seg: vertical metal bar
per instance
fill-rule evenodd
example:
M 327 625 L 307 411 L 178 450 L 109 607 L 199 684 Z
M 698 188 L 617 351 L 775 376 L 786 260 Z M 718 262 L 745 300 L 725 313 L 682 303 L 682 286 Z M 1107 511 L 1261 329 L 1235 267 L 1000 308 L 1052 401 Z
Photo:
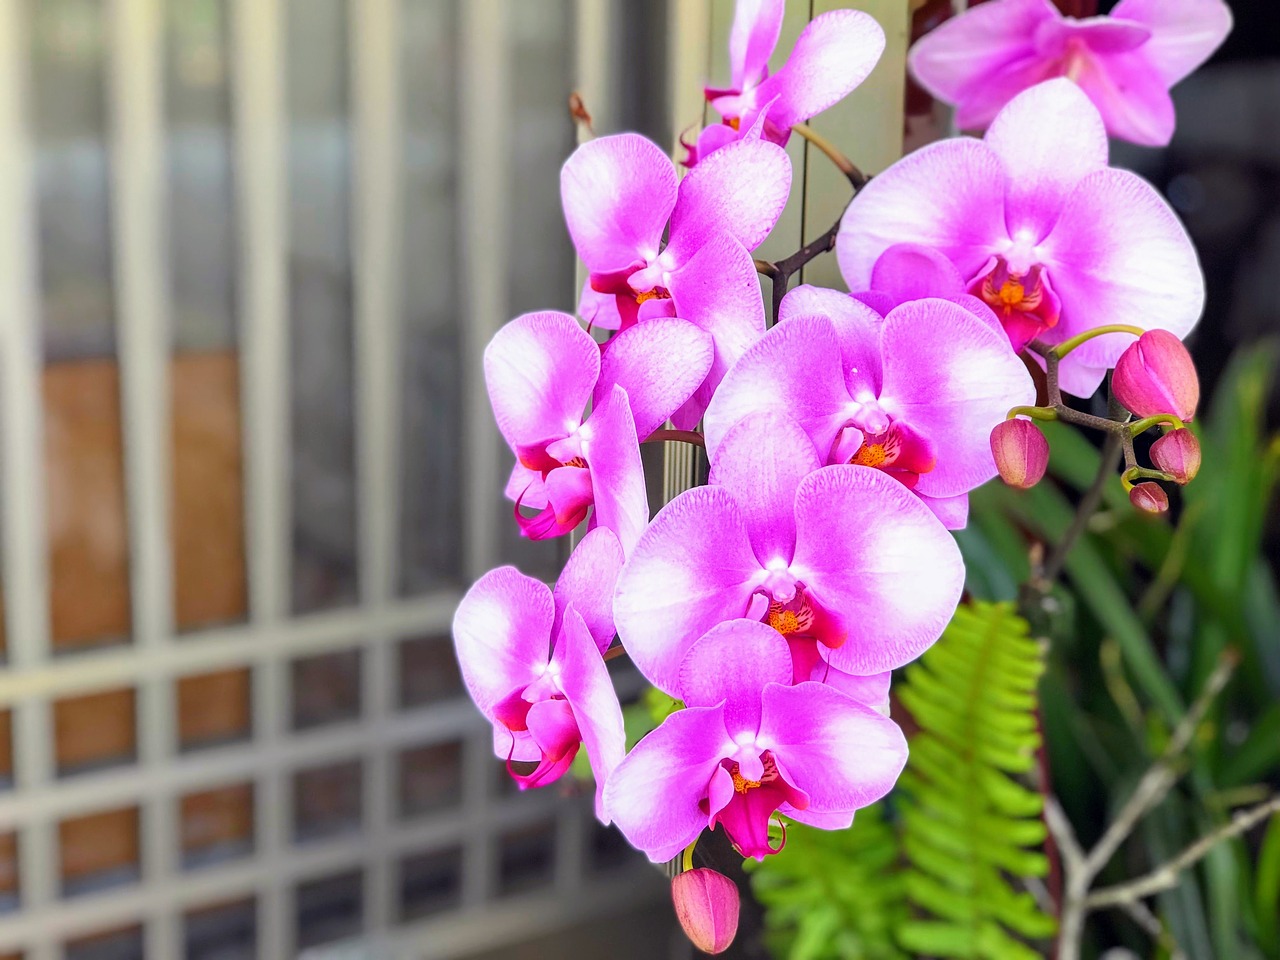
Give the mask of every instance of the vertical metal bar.
M 463 284 L 464 436 L 466 440 L 463 477 L 472 478 L 465 503 L 465 575 L 471 580 L 496 563 L 499 511 L 494 509 L 498 492 L 489 486 L 500 474 L 499 437 L 491 414 L 482 374 L 482 355 L 486 343 L 507 318 L 504 223 L 508 210 L 508 9 L 504 0 L 471 0 L 461 5 L 459 23 L 461 68 L 459 117 L 464 118 L 459 135 L 460 212 Z M 477 830 L 466 840 L 463 899 L 468 906 L 479 906 L 493 888 L 493 862 L 491 838 L 486 830 Z M 490 734 L 470 738 L 467 748 L 467 795 L 470 808 L 481 823 L 489 803 L 486 780 L 492 780 Z
M 290 586 L 289 374 L 287 315 L 287 188 L 284 175 L 285 148 L 283 0 L 234 0 L 232 22 L 234 68 L 232 88 L 238 189 L 241 375 L 245 454 L 246 513 L 251 622 L 259 626 L 285 618 Z M 269 960 L 288 956 L 292 937 L 291 898 L 278 866 L 288 846 L 285 772 L 274 768 L 255 782 L 255 854 L 270 867 L 271 880 L 259 890 L 258 958 Z M 284 735 L 287 686 L 280 657 L 264 658 L 253 678 L 254 737 L 264 752 Z
M 670 40 L 668 70 L 669 95 L 672 121 L 672 144 L 678 146 L 680 136 L 687 132 L 696 138 L 697 125 L 702 118 L 706 101 L 703 91 L 710 78 L 712 31 L 712 4 L 704 0 L 668 0 L 668 36 Z M 727 36 L 721 41 L 727 44 Z
M 497 550 L 499 513 L 494 507 L 497 493 L 487 485 L 500 474 L 499 437 L 492 418 L 482 376 L 482 354 L 489 339 L 508 318 L 504 278 L 507 272 L 504 225 L 508 212 L 508 116 L 507 7 L 501 0 L 473 0 L 462 5 L 460 21 L 462 78 L 459 87 L 462 99 L 458 115 L 464 119 L 459 132 L 462 269 L 463 277 L 463 360 L 466 372 L 464 405 L 465 467 L 461 475 L 475 480 L 466 492 L 465 573 L 472 580 L 494 564 Z
M 401 310 L 402 106 L 399 49 L 399 0 L 365 0 L 349 4 L 349 29 L 353 39 L 352 76 L 354 116 L 355 170 L 353 200 L 355 292 L 356 424 L 360 581 L 364 606 L 377 608 L 391 601 L 397 579 L 400 456 L 398 450 L 401 385 Z M 392 921 L 391 899 L 389 762 L 385 748 L 364 757 L 364 818 L 370 853 L 365 882 L 366 929 L 373 933 L 388 929 Z M 367 635 L 364 651 L 363 708 L 367 723 L 377 725 L 391 713 L 393 635 Z
M 172 558 L 170 528 L 170 350 L 167 259 L 165 249 L 165 191 L 163 91 L 163 14 L 159 0 L 112 0 L 110 7 L 109 101 L 112 124 L 111 203 L 116 315 L 119 333 L 125 467 L 131 550 L 130 576 L 135 643 L 152 650 L 173 639 Z M 146 680 L 138 690 L 139 760 L 147 768 L 161 767 L 167 758 L 174 721 L 168 684 L 159 677 Z M 141 797 L 143 883 L 160 887 L 172 868 L 174 839 L 169 820 L 169 796 L 155 784 Z M 162 904 L 150 911 L 145 927 L 147 952 L 158 957 L 179 953 L 179 918 Z

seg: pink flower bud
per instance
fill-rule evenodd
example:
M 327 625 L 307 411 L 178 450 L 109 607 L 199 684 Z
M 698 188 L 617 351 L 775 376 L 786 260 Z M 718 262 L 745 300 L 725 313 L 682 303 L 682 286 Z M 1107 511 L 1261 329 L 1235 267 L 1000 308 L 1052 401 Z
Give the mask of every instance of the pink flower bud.
M 1012 419 L 1001 422 L 993 429 L 990 440 L 991 448 L 999 474 L 1006 484 L 1021 489 L 1028 489 L 1036 485 L 1045 475 L 1049 458 L 1049 444 L 1044 435 L 1033 421 L 1025 419 Z
M 1150 455 L 1153 463 L 1157 469 L 1170 475 L 1179 485 L 1185 485 L 1195 478 L 1201 465 L 1202 454 L 1199 442 L 1189 429 L 1178 429 L 1161 437 L 1151 446 Z
M 1192 358 L 1177 336 L 1167 331 L 1158 329 L 1146 332 L 1122 354 L 1116 365 L 1112 381 L 1112 387 L 1116 397 L 1126 408 L 1139 417 L 1148 417 L 1160 414 L 1172 414 L 1187 423 L 1193 418 L 1199 401 L 1199 382 Z
M 695 947 L 707 954 L 720 954 L 730 946 L 736 934 L 739 918 L 739 891 L 731 879 L 715 871 L 704 867 L 679 873 L 672 881 L 671 892 L 676 913 L 683 930 Z
M 1139 510 L 1148 513 L 1157 514 L 1166 512 L 1169 507 L 1168 497 L 1162 487 L 1155 483 L 1150 481 L 1140 483 L 1132 488 L 1129 495 L 1132 505 Z

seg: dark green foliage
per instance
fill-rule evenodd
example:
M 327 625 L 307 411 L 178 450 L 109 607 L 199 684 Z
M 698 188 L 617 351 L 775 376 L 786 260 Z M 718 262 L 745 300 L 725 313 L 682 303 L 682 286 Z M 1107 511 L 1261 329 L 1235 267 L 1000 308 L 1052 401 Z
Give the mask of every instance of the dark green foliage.
M 1041 956 L 1017 938 L 1038 939 L 1052 935 L 1055 926 L 1027 891 L 1018 889 L 1008 877 L 1044 877 L 1048 864 L 1039 849 L 1045 838 L 1041 796 L 1015 779 L 1032 771 L 1039 739 L 1035 715 L 1037 682 L 1044 668 L 1042 651 L 1010 604 L 981 604 L 960 608 L 939 643 L 908 670 L 898 696 L 921 729 L 911 739 L 911 758 L 900 782 L 903 849 L 908 865 L 903 875 L 907 897 L 929 917 L 905 922 L 898 931 L 901 945 L 918 954 L 979 960 L 1016 960 Z

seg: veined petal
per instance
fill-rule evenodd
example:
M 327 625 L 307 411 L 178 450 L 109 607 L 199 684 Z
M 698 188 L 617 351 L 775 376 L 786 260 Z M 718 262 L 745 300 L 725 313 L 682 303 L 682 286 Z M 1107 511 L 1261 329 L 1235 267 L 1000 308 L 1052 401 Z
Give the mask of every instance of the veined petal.
M 638 323 L 609 341 L 604 350 L 600 375 L 593 396 L 594 405 L 600 405 L 616 383 L 626 390 L 639 439 L 645 439 L 683 405 L 704 381 L 712 365 L 714 350 L 712 338 L 696 325 L 682 319 L 662 318 Z
M 644 851 L 655 864 L 671 860 L 708 826 L 708 816 L 698 805 L 707 796 L 708 786 L 721 758 L 731 751 L 732 744 L 725 729 L 722 706 L 683 709 L 667 717 L 660 726 L 641 740 L 613 771 L 604 788 L 605 813 L 635 847 Z
M 1010 240 L 1005 225 L 1005 197 L 1008 178 L 1002 161 L 987 144 L 967 137 L 930 144 L 901 159 L 875 178 L 855 198 L 845 213 L 837 240 L 837 254 L 842 274 L 851 290 L 868 289 L 874 265 L 883 252 L 897 243 L 913 243 L 933 248 L 947 256 L 964 276 L 974 276 L 988 261 L 994 249 Z
M 836 330 L 846 384 L 852 395 L 864 389 L 878 394 L 881 382 L 880 331 L 883 317 L 874 308 L 840 291 L 805 284 L 793 289 L 783 299 L 780 311 L 780 322 L 796 317 L 809 316 L 826 317 Z
M 678 264 L 686 261 L 721 231 L 727 232 L 749 250 L 753 250 L 769 235 L 781 214 L 790 193 L 792 174 L 790 160 L 784 149 L 763 139 L 745 138 L 726 145 L 700 160 L 680 184 L 677 203 L 671 215 L 669 244 L 664 254 Z
M 743 355 L 720 386 L 706 413 L 705 432 L 708 452 L 714 463 L 725 434 L 737 423 L 754 412 L 783 411 L 803 428 L 824 460 L 846 418 L 850 400 L 841 363 L 840 344 L 831 320 L 819 317 L 794 317 L 779 324 Z
M 857 810 L 886 795 L 896 782 L 907 760 L 907 743 L 896 723 L 874 710 L 843 695 L 832 687 L 810 682 L 792 686 L 770 684 L 763 689 L 761 739 L 767 739 L 779 766 L 792 784 L 809 794 L 808 810 L 817 813 Z
M 471 696 L 481 713 L 491 721 L 495 719 L 494 707 L 534 680 L 548 661 L 554 610 L 551 591 L 540 581 L 522 574 L 513 567 L 506 566 L 488 572 L 473 585 L 460 603 L 453 620 L 453 638 L 461 674 Z
M 1141 145 L 1164 146 L 1171 140 L 1176 122 L 1175 108 L 1167 88 L 1156 69 L 1139 51 L 1082 58 L 1073 78 L 1100 111 L 1110 134 Z
M 677 429 L 692 429 L 697 425 L 725 374 L 745 351 L 763 335 L 766 327 L 764 306 L 758 276 L 751 255 L 737 240 L 725 233 L 719 233 L 703 245 L 688 263 L 671 274 L 668 284 L 679 316 L 698 326 L 712 337 L 714 353 L 710 371 L 691 399 L 671 418 Z
M 604 785 L 625 754 L 625 736 L 622 712 L 610 676 L 587 625 L 573 606 L 564 613 L 564 622 L 554 659 L 560 664 L 559 685 L 569 703 L 589 759 L 596 784 L 596 816 L 607 824 L 603 800 Z
M 1077 186 L 1052 233 L 1041 246 L 1053 285 L 1062 303 L 1062 318 L 1045 338 L 1054 344 L 1102 324 L 1125 323 L 1146 329 L 1163 328 L 1184 339 L 1200 317 L 1205 299 L 1204 282 L 1194 247 L 1172 209 L 1147 182 L 1127 171 L 1108 169 L 1093 173 Z M 1101 375 L 1133 340 L 1125 336 L 1100 336 L 1075 349 L 1061 364 L 1062 389 L 1081 397 L 1090 396 L 1101 382 Z
M 674 696 L 678 696 L 680 664 L 689 647 L 716 623 L 744 616 L 749 600 L 766 575 L 753 554 L 742 513 L 730 494 L 721 487 L 705 486 L 682 493 L 663 508 L 643 534 L 619 577 L 614 609 L 617 628 L 631 660 L 650 682 Z
M 801 33 L 784 67 L 759 85 L 756 102 L 764 103 L 776 97 L 777 101 L 769 114 L 770 121 L 784 129 L 815 116 L 844 98 L 870 74 L 879 60 L 885 45 L 884 32 L 874 18 L 862 11 L 838 10 L 821 14 L 813 19 Z
M 633 548 L 649 519 L 648 502 L 638 441 L 626 391 L 615 384 L 611 392 L 594 410 L 582 429 L 594 493 L 595 523 L 613 531 L 626 555 Z
M 1024 230 L 1032 243 L 1038 242 L 1049 232 L 1074 188 L 1087 175 L 1108 166 L 1108 146 L 1106 130 L 1097 108 L 1080 87 L 1065 78 L 1044 82 L 1016 96 L 997 115 L 983 139 L 1003 161 L 1009 176 L 1006 206 L 1006 221 L 1010 237 L 1018 238 Z
M 1031 84 L 1011 86 L 1007 79 L 1039 64 L 1032 41 L 1038 27 L 1061 16 L 1050 0 L 992 0 L 944 23 L 918 41 L 909 52 L 908 64 L 917 81 L 938 100 L 958 106 L 964 117 L 957 119 L 963 130 L 985 127 L 1009 98 Z M 998 86 L 1003 95 L 997 100 L 986 98 L 981 111 L 964 106 L 993 86 Z
M 618 575 L 624 562 L 622 547 L 614 533 L 603 526 L 598 526 L 586 534 L 571 554 L 554 586 L 555 619 L 551 635 L 558 636 L 565 610 L 571 605 L 576 609 L 601 653 L 608 649 L 615 633 L 612 605 Z
M 1141 53 L 1153 66 L 1167 88 L 1179 82 L 1205 62 L 1230 33 L 1233 22 L 1231 10 L 1223 0 L 1122 0 L 1111 12 L 1112 19 L 1132 20 L 1152 29 L 1152 38 L 1143 46 Z
M 776 630 L 758 621 L 738 619 L 716 625 L 689 648 L 680 666 L 680 690 L 687 707 L 724 705 L 724 723 L 731 737 L 754 738 L 759 730 L 761 691 L 768 683 L 790 684 L 792 677 L 792 662 L 787 643 Z
M 577 429 L 600 370 L 599 348 L 572 316 L 550 311 L 521 315 L 501 328 L 486 347 L 484 358 L 485 379 L 498 428 L 511 447 L 560 439 Z
M 920 494 L 917 490 L 917 495 L 929 508 L 948 530 L 960 530 L 966 528 L 969 512 L 969 497 L 968 493 L 952 497 L 931 497 Z
M 935 249 L 916 244 L 905 243 L 892 246 L 878 258 L 873 267 L 870 280 L 870 290 L 888 294 L 894 300 L 894 306 L 915 300 L 933 297 L 952 298 L 965 294 L 965 279 L 950 260 Z
M 783 569 L 790 563 L 795 548 L 795 494 L 801 479 L 823 465 L 823 460 L 803 428 L 788 416 L 766 410 L 746 416 L 724 434 L 713 458 L 709 477 L 710 483 L 721 486 L 731 494 L 741 511 L 755 555 L 762 567 L 780 564 Z
M 678 182 L 677 172 L 667 155 L 656 144 L 637 134 L 628 133 L 597 138 L 578 146 L 561 170 L 561 194 L 566 223 L 578 254 L 591 272 L 607 272 L 621 268 L 638 258 L 651 262 L 659 253 L 662 234 L 676 201 Z
M 933 470 L 921 474 L 915 490 L 925 496 L 946 498 L 960 496 L 993 478 L 997 472 L 990 446 L 990 433 L 1014 406 L 1035 404 L 1035 386 L 1025 364 L 1010 350 L 1008 340 L 961 307 L 943 299 L 913 301 L 893 310 L 883 323 L 882 346 L 884 353 L 884 383 L 880 397 L 881 406 L 896 419 L 901 419 L 927 439 L 937 459 Z
M 783 20 L 785 4 L 784 0 L 738 0 L 729 38 L 729 53 L 733 88 L 740 91 L 759 83 L 767 73 L 769 59 L 777 45 Z
M 910 661 L 934 643 L 953 614 L 963 589 L 964 566 L 954 540 L 932 513 L 907 488 L 882 471 L 858 466 L 831 466 L 811 474 L 800 484 L 796 502 L 797 548 L 791 571 L 814 597 L 851 627 L 847 642 L 826 654 L 833 666 L 848 673 L 869 674 L 890 670 Z
M 618 306 L 618 297 L 613 293 L 601 293 L 592 288 L 590 276 L 584 283 L 579 299 L 578 314 L 589 328 L 599 328 L 609 330 L 621 330 L 624 325 L 624 320 Z

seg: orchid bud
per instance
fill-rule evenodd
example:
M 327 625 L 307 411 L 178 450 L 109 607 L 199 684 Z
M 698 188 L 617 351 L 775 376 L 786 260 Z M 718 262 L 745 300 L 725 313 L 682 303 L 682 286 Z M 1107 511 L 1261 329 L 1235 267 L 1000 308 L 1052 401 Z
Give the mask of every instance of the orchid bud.
M 1126 408 L 1139 417 L 1171 414 L 1188 423 L 1195 415 L 1200 393 L 1198 378 L 1192 358 L 1179 338 L 1168 331 L 1157 329 L 1146 332 L 1122 354 L 1116 365 L 1112 381 L 1112 388 L 1116 397 Z
M 1049 444 L 1043 433 L 1033 421 L 1025 419 L 1004 420 L 993 429 L 990 440 L 992 453 L 1000 475 L 1006 484 L 1021 489 L 1028 489 L 1036 485 L 1043 477 L 1047 469 L 1049 456 Z
M 1189 429 L 1178 429 L 1161 437 L 1151 446 L 1150 455 L 1153 463 L 1157 469 L 1169 475 L 1180 485 L 1185 485 L 1195 478 L 1201 465 L 1202 456 L 1199 442 Z
M 1130 491 L 1130 500 L 1133 506 L 1141 511 L 1154 514 L 1165 513 L 1169 507 L 1168 497 L 1162 487 L 1155 483 L 1150 481 L 1137 484 Z
M 707 954 L 722 954 L 732 943 L 737 931 L 740 904 L 737 886 L 727 877 L 709 868 L 696 868 L 679 874 L 672 880 L 671 891 L 676 913 L 683 930 L 695 947 Z

